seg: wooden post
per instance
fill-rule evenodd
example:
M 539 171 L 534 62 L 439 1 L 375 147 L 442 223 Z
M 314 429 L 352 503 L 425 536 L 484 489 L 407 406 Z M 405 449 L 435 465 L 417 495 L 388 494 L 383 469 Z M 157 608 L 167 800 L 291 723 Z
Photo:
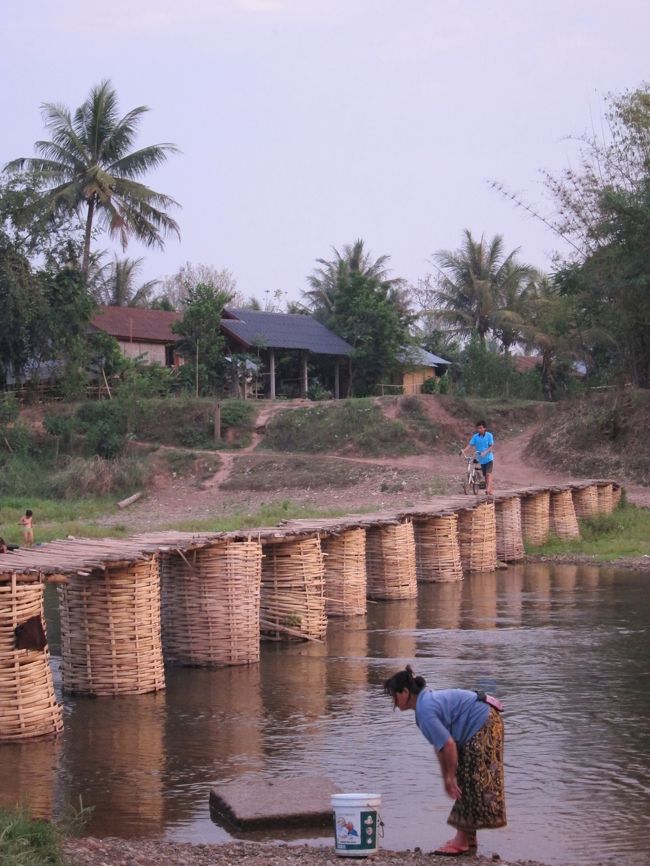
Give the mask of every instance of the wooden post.
M 335 362 L 334 379 L 334 396 L 336 400 L 340 399 L 340 370 L 338 358 Z
M 269 392 L 270 399 L 275 399 L 276 395 L 275 370 L 275 360 L 274 349 L 270 348 L 269 351 L 269 364 L 270 386 L 270 394 Z
M 308 392 L 308 376 L 307 351 L 301 351 L 301 397 L 306 399 Z
M 195 367 L 195 395 L 198 399 L 199 393 L 199 370 L 198 366 L 199 358 L 199 343 L 197 338 L 196 344 Z
M 214 415 L 214 441 L 217 442 L 221 441 L 221 405 L 218 401 L 215 406 Z

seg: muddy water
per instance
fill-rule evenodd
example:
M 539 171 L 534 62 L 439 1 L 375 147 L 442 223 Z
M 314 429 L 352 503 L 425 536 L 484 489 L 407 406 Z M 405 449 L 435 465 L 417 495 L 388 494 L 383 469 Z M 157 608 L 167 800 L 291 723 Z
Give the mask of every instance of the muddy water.
M 445 823 L 450 804 L 443 793 L 434 754 L 415 726 L 412 713 L 395 714 L 380 688 L 381 681 L 409 660 L 433 687 L 483 687 L 498 694 L 506 703 L 508 828 L 482 834 L 482 849 L 508 858 L 587 866 L 620 857 L 630 864 L 647 864 L 650 835 L 650 575 L 580 566 L 529 565 L 448 585 L 420 586 L 418 601 L 370 605 L 367 617 L 331 623 L 326 644 L 264 645 L 260 666 L 212 671 L 170 669 L 166 693 L 118 699 L 65 698 L 65 733 L 61 740 L 0 747 L 0 805 L 22 797 L 41 815 L 59 814 L 66 803 L 82 802 L 96 807 L 87 832 L 98 835 L 142 836 L 216 842 L 230 837 L 208 817 L 208 791 L 213 784 L 242 777 L 254 779 L 317 773 L 331 777 L 345 790 L 381 793 L 386 848 L 430 848 L 450 835 Z M 49 636 L 56 651 L 56 614 L 50 598 Z M 328 836 L 313 843 L 331 844 Z

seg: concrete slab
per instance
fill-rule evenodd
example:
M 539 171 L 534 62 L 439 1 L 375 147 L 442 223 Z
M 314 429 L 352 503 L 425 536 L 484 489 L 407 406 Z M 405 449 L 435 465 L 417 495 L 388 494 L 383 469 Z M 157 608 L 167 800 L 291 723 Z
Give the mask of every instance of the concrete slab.
M 212 788 L 210 795 L 210 810 L 213 820 L 240 831 L 278 827 L 297 827 L 330 826 L 333 820 L 330 798 L 332 794 L 341 793 L 340 789 L 326 777 L 296 777 L 269 781 L 245 781 L 229 783 Z

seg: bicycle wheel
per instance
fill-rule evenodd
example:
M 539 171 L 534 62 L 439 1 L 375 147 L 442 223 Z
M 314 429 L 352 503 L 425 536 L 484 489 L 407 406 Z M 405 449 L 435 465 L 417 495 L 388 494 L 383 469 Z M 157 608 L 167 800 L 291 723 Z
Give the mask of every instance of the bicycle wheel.
M 480 487 L 480 483 L 476 477 L 475 475 L 472 480 L 471 487 L 473 495 L 477 495 L 479 491 Z
M 462 484 L 463 490 L 463 492 L 466 496 L 468 493 L 468 481 L 466 480 L 464 480 Z

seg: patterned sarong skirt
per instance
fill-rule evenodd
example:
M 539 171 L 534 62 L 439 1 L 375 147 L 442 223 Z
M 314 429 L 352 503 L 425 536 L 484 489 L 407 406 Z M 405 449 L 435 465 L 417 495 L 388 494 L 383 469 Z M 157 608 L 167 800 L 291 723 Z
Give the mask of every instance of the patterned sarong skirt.
M 506 825 L 505 789 L 504 784 L 504 725 L 500 714 L 495 708 L 490 708 L 490 714 L 485 724 L 474 736 L 458 749 L 457 781 L 462 793 L 461 798 L 455 802 L 448 819 L 448 824 L 465 831 L 477 830 L 483 828 L 498 828 Z

